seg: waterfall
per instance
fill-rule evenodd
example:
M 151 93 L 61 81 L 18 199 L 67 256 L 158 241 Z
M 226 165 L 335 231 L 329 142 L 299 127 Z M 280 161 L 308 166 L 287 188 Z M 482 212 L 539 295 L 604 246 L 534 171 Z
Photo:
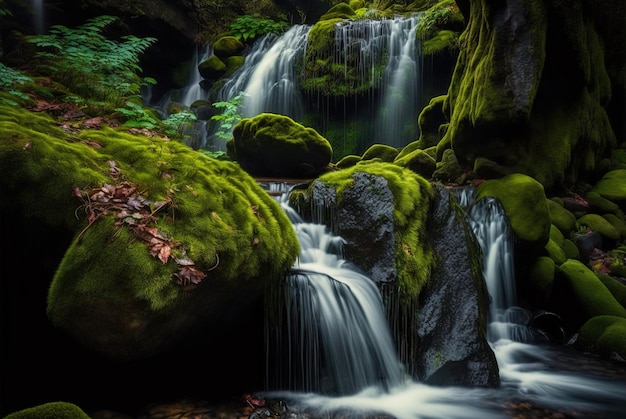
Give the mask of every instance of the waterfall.
M 516 307 L 512 252 L 512 235 L 502 207 L 498 201 L 490 198 L 475 202 L 475 188 L 459 188 L 455 192 L 482 249 L 485 280 L 492 298 L 490 323 L 513 324 L 491 329 L 489 339 L 499 364 L 502 386 L 494 389 L 428 386 L 406 378 L 393 346 L 387 326 L 381 318 L 383 311 L 380 294 L 370 279 L 362 275 L 341 257 L 343 240 L 331 234 L 324 225 L 303 223 L 297 212 L 287 204 L 288 186 L 282 184 L 268 188 L 283 194 L 278 198 L 293 224 L 301 244 L 301 255 L 287 278 L 285 315 L 286 337 L 277 329 L 268 342 L 268 352 L 285 370 L 267 370 L 285 378 L 275 384 L 278 389 L 258 393 L 261 398 L 285 401 L 292 417 L 366 417 L 389 416 L 399 419 L 509 418 L 514 416 L 535 417 L 626 417 L 623 396 L 626 392 L 626 378 L 588 375 L 593 370 L 571 369 L 572 364 L 591 361 L 573 352 L 527 343 L 525 335 L 518 331 L 521 322 L 514 318 L 524 310 Z
M 264 112 L 268 112 L 286 115 L 296 119 L 300 118 L 303 113 L 302 100 L 297 86 L 296 63 L 303 58 L 306 51 L 307 35 L 311 27 L 304 25 L 295 25 L 282 35 L 278 37 L 273 34 L 267 35 L 255 43 L 254 47 L 246 59 L 245 63 L 222 88 L 220 92 L 220 100 L 227 100 L 235 96 L 243 90 L 246 94 L 242 106 L 242 116 L 251 117 Z
M 198 65 L 210 57 L 213 54 L 211 49 L 208 45 L 200 50 L 197 46 L 194 52 L 191 69 L 186 85 L 180 92 L 179 102 L 187 106 L 191 106 L 196 100 L 207 100 L 208 94 L 200 85 L 202 78 L 198 69 Z
M 396 388 L 404 382 L 403 367 L 397 356 L 387 322 L 380 293 L 375 283 L 342 258 L 343 239 L 332 234 L 324 225 L 305 222 L 284 203 L 282 204 L 292 220 L 301 248 L 298 261 L 287 276 L 285 299 L 286 314 L 285 323 L 286 331 L 278 331 L 278 350 L 270 355 L 280 360 L 276 363 L 284 370 L 275 375 L 279 381 L 273 385 L 304 391 L 313 391 L 328 394 L 345 395 L 354 394 L 368 387 Z
M 329 58 L 334 66 L 343 66 L 345 73 L 350 72 L 358 84 L 370 86 L 370 92 L 351 99 L 354 115 L 372 114 L 367 131 L 374 141 L 400 147 L 418 138 L 417 116 L 421 105 L 421 72 L 422 66 L 421 49 L 415 33 L 419 16 L 397 17 L 391 19 L 346 21 L 336 26 L 334 44 Z M 303 98 L 299 81 L 303 78 L 316 77 L 316 74 L 306 74 L 299 70 L 306 56 L 308 35 L 312 27 L 305 25 L 296 25 L 280 36 L 269 34 L 255 42 L 243 66 L 223 85 L 217 99 L 227 101 L 242 91 L 246 94 L 240 112 L 243 117 L 252 117 L 264 112 L 283 114 L 297 120 L 309 112 L 319 112 L 326 117 L 336 117 L 330 109 L 319 109 L 319 104 L 308 103 Z M 346 85 L 356 82 L 346 80 Z M 324 135 L 323 129 L 318 130 Z
M 33 26 L 36 34 L 40 35 L 44 33 L 46 29 L 45 26 L 45 7 L 44 0 L 32 0 L 33 16 Z

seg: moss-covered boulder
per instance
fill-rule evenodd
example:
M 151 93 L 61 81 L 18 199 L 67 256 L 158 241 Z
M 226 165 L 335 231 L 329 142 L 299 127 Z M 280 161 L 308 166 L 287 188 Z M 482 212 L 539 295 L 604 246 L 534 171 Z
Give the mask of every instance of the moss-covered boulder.
M 372 144 L 361 156 L 362 160 L 368 160 L 379 159 L 383 162 L 393 162 L 399 153 L 398 149 L 394 147 L 384 144 Z
M 320 20 L 337 19 L 348 19 L 354 16 L 355 12 L 349 4 L 345 3 L 339 3 L 329 9 L 325 14 L 320 17 Z
M 224 75 L 227 70 L 227 65 L 218 57 L 214 55 L 201 62 L 198 66 L 198 70 L 200 74 L 204 79 L 213 80 L 217 79 Z
M 551 225 L 551 218 L 543 186 L 533 178 L 517 173 L 498 179 L 488 180 L 478 185 L 476 201 L 489 196 L 499 199 L 503 206 L 509 220 L 511 227 L 517 238 L 531 244 L 539 246 L 545 246 L 549 240 Z
M 341 169 L 346 168 L 353 166 L 362 160 L 361 156 L 352 154 L 343 157 L 336 163 L 336 167 Z
M 574 230 L 576 223 L 576 216 L 572 212 L 568 210 L 560 203 L 552 199 L 546 201 L 549 209 L 550 215 L 551 223 L 559 229 L 562 233 L 567 234 L 573 230 Z
M 308 178 L 316 177 L 326 169 L 332 158 L 332 148 L 329 142 L 314 129 L 305 127 L 286 116 L 268 113 L 264 113 L 251 118 L 245 118 L 236 125 L 233 131 L 233 138 L 229 143 L 229 156 L 235 160 L 248 172 L 256 176 Z
M 90 419 L 90 416 L 85 413 L 82 409 L 73 403 L 65 402 L 51 402 L 21 410 L 4 416 L 4 419 Z
M 579 218 L 576 223 L 579 228 L 586 227 L 593 231 L 600 233 L 605 240 L 614 242 L 620 239 L 621 235 L 620 233 L 610 222 L 600 215 L 596 214 L 586 214 Z
M 438 180 L 445 183 L 451 182 L 462 183 L 462 177 L 465 172 L 459 163 L 453 150 L 451 149 L 446 149 L 443 153 L 441 160 L 437 162 L 435 170 L 432 175 L 434 179 Z
M 597 193 L 602 197 L 608 200 L 619 203 L 624 211 L 626 208 L 626 169 L 618 169 L 606 173 L 593 187 L 593 191 Z
M 436 162 L 434 158 L 423 150 L 417 149 L 412 152 L 394 160 L 394 164 L 407 168 L 428 179 L 431 178 L 436 168 Z
M 621 317 L 606 315 L 592 317 L 581 327 L 575 345 L 582 350 L 589 351 L 608 357 L 612 357 L 615 355 L 622 359 L 626 359 L 626 319 Z
M 244 49 L 243 43 L 233 36 L 225 36 L 218 39 L 213 45 L 213 49 L 214 55 L 225 62 L 228 57 L 240 55 Z
M 626 309 L 616 299 L 611 292 L 591 269 L 578 260 L 568 260 L 557 268 L 557 281 L 553 302 L 558 312 L 565 319 L 570 331 L 575 331 L 587 321 L 594 317 L 604 315 L 616 316 L 626 318 Z
M 157 352 L 181 339 L 201 323 L 226 323 L 226 309 L 244 293 L 260 296 L 268 281 L 277 280 L 296 260 L 299 246 L 289 219 L 277 203 L 239 165 L 206 157 L 181 143 L 119 131 L 109 128 L 69 132 L 59 129 L 51 118 L 18 108 L 2 107 L 0 118 L 0 195 L 13 197 L 0 202 L 3 217 L 19 215 L 51 228 L 62 228 L 74 236 L 49 286 L 47 314 L 53 324 L 85 346 L 111 357 L 132 358 Z
M 440 126 L 448 122 L 443 112 L 443 104 L 446 98 L 445 94 L 431 99 L 428 105 L 423 108 L 418 117 L 419 133 L 418 146 L 423 149 L 437 145 L 441 138 Z

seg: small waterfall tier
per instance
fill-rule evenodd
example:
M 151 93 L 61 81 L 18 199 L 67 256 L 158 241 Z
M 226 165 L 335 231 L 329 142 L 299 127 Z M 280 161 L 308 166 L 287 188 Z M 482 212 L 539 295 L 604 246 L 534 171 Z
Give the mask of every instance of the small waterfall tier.
M 276 363 L 274 370 L 268 373 L 278 381 L 269 387 L 338 395 L 354 394 L 368 387 L 397 388 L 405 381 L 403 367 L 397 356 L 384 311 L 381 295 L 375 283 L 342 258 L 343 239 L 330 233 L 324 225 L 303 222 L 293 210 L 283 205 L 293 222 L 300 242 L 301 250 L 298 262 L 287 275 L 284 299 L 286 313 L 283 320 L 283 326 L 270 340 L 270 345 L 276 346 L 271 353 Z

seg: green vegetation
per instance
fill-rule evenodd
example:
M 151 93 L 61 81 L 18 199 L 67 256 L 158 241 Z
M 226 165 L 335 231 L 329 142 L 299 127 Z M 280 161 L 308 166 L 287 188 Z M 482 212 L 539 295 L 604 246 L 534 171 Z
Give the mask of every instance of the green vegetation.
M 242 115 L 240 113 L 240 108 L 245 97 L 245 92 L 240 92 L 228 101 L 221 101 L 213 103 L 213 107 L 220 109 L 222 109 L 222 113 L 211 117 L 212 120 L 219 122 L 219 127 L 215 135 L 218 139 L 229 140 L 232 136 L 232 131 L 235 125 L 242 119 Z
M 83 410 L 73 403 L 63 402 L 50 402 L 37 406 L 18 411 L 5 416 L 4 419 L 88 419 L 90 418 Z
M 280 34 L 284 32 L 288 27 L 287 22 L 280 22 L 270 19 L 264 18 L 258 13 L 252 13 L 254 14 L 245 15 L 237 17 L 234 23 L 230 24 L 230 33 L 237 39 L 241 41 L 251 41 L 258 37 L 271 33 Z
M 15 100 L 21 100 L 28 101 L 30 98 L 18 88 L 20 85 L 34 81 L 31 78 L 18 71 L 6 66 L 2 63 L 0 63 L 0 90 L 7 93 L 4 95 L 0 96 L 0 104 L 17 105 L 19 104 Z
M 85 24 L 72 29 L 61 25 L 56 25 L 46 34 L 29 37 L 28 41 L 39 48 L 34 57 L 37 59 L 36 72 L 50 77 L 55 81 L 72 88 L 72 92 L 86 99 L 114 102 L 122 97 L 138 94 L 142 83 L 156 83 L 152 78 L 141 79 L 138 75 L 141 71 L 139 64 L 139 56 L 157 40 L 151 37 L 141 38 L 130 35 L 121 36 L 123 41 L 119 42 L 106 38 L 101 32 L 118 18 L 105 15 L 88 20 Z

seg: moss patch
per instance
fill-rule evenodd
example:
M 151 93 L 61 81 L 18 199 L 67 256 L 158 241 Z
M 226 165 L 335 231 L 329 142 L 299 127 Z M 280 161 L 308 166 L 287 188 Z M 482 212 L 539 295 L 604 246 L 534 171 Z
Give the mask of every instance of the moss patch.
M 623 358 L 626 358 L 626 319 L 614 316 L 598 316 L 589 320 L 580 328 L 578 339 L 575 345 L 584 350 L 591 350 L 605 356 L 609 356 L 615 352 Z
M 509 175 L 499 179 L 485 181 L 478 186 L 476 201 L 488 196 L 498 198 L 502 204 L 509 219 L 513 231 L 519 239 L 541 246 L 545 245 L 549 238 L 551 226 L 551 218 L 543 186 L 531 177 L 519 173 Z
M 18 411 L 4 416 L 4 419 L 88 419 L 90 418 L 83 410 L 73 403 L 63 402 L 52 402 Z

